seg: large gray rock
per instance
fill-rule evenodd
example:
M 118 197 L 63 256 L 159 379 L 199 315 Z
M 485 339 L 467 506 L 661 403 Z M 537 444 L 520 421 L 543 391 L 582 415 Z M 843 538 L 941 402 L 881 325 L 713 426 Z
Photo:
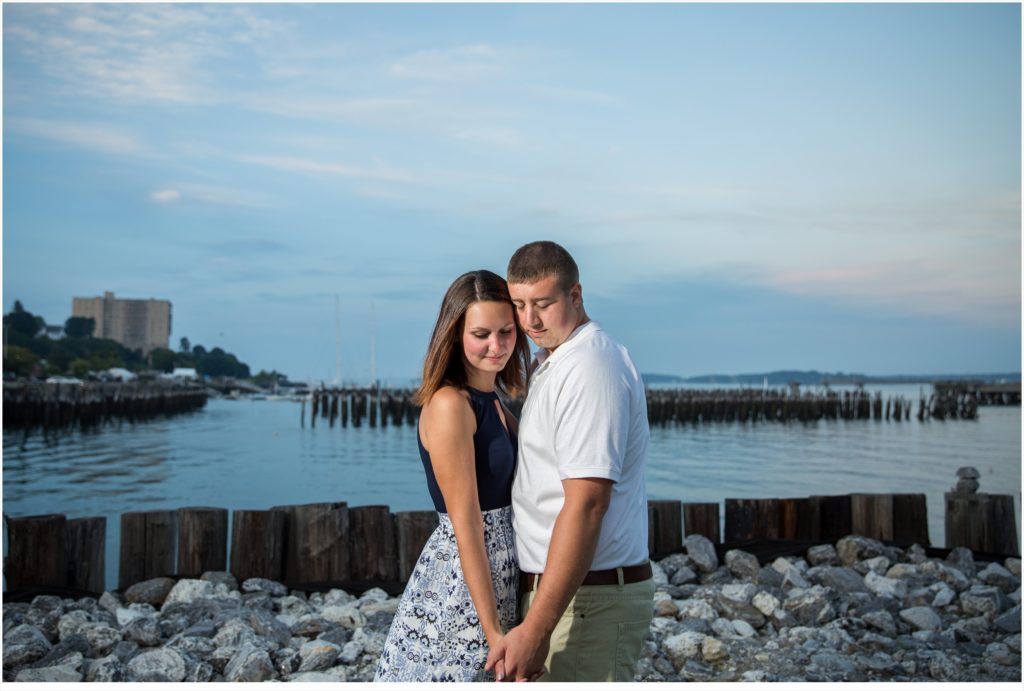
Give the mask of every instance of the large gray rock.
M 688 619 L 699 619 L 707 621 L 712 621 L 718 616 L 715 610 L 709 603 L 702 599 L 694 598 L 683 600 L 675 600 L 678 610 L 677 618 L 681 621 Z
M 318 671 L 327 669 L 335 663 L 342 648 L 322 640 L 315 640 L 304 644 L 299 650 L 300 661 L 299 672 Z
M 722 641 L 713 637 L 705 637 L 701 644 L 701 653 L 704 660 L 708 662 L 715 662 L 727 658 L 729 655 L 728 651 Z
M 98 606 L 113 614 L 116 614 L 117 610 L 124 607 L 123 601 L 117 596 L 112 593 L 105 591 L 98 600 Z
M 22 624 L 11 629 L 3 638 L 3 669 L 10 669 L 27 665 L 44 657 L 52 648 L 51 644 L 39 629 L 30 624 Z
M 976 574 L 976 567 L 972 551 L 964 547 L 957 547 L 952 549 L 946 559 L 946 562 L 955 567 L 969 578 L 973 578 Z
M 877 575 L 874 571 L 869 571 L 864 578 L 864 584 L 868 590 L 880 597 L 889 598 L 900 601 L 907 595 L 907 585 L 902 581 L 896 579 L 892 579 Z
M 61 617 L 57 625 L 58 636 L 62 640 L 81 633 L 83 628 L 90 623 L 90 618 L 87 612 L 81 610 L 69 611 Z
M 843 594 L 858 592 L 869 592 L 862 575 L 848 567 L 826 566 L 815 570 L 814 574 L 808 573 L 812 581 L 818 584 L 831 588 L 838 593 Z
M 687 554 L 694 564 L 699 572 L 706 573 L 714 572 L 718 567 L 718 559 L 712 542 L 707 538 L 701 535 L 689 535 L 684 540 L 684 544 L 686 548 Z
M 127 589 L 124 594 L 125 601 L 129 603 L 146 603 L 158 606 L 162 604 L 175 585 L 175 580 L 167 577 L 159 577 L 134 584 Z
M 965 614 L 970 616 L 983 615 L 998 615 L 1002 609 L 1001 605 L 1003 598 L 1000 590 L 993 586 L 973 586 L 967 591 L 960 594 L 960 604 Z
M 662 648 L 677 670 L 681 669 L 687 661 L 696 658 L 700 653 L 701 647 L 706 635 L 694 632 L 684 632 L 667 638 L 662 644 Z
M 758 592 L 752 597 L 751 604 L 767 617 L 771 615 L 781 604 L 780 600 L 770 593 L 766 592 Z
M 764 626 L 766 622 L 765 615 L 756 607 L 748 602 L 734 600 L 725 596 L 719 592 L 716 597 L 716 608 L 724 617 L 731 620 L 736 619 L 745 621 L 755 628 L 760 628 Z
M 934 631 L 939 631 L 942 627 L 942 621 L 940 616 L 931 607 L 912 607 L 899 611 L 900 618 L 909 623 L 917 630 Z
M 83 680 L 82 668 L 83 656 L 79 653 L 74 653 L 59 664 L 49 667 L 22 669 L 15 677 L 15 682 L 58 683 L 68 683 L 79 682 Z
M 1022 574 L 1021 569 L 1021 559 L 1018 557 L 1007 557 L 1004 563 L 1005 568 L 1013 575 L 1019 578 Z
M 805 626 L 820 626 L 836 618 L 836 612 L 830 600 L 828 591 L 820 586 L 814 586 L 808 589 L 792 591 L 783 604 L 783 609 L 788 612 L 801 624 Z
M 126 669 L 124 664 L 114 655 L 109 655 L 95 660 L 90 661 L 85 677 L 85 681 L 92 682 L 110 683 L 124 681 L 126 678 Z
M 893 617 L 888 611 L 881 610 L 865 613 L 862 618 L 865 623 L 880 631 L 888 636 L 895 636 L 897 632 L 897 628 L 896 623 Z
M 241 646 L 227 664 L 224 670 L 224 676 L 227 681 L 236 682 L 260 682 L 275 678 L 276 671 L 268 653 L 252 644 L 247 642 Z
M 361 641 L 351 640 L 344 644 L 339 655 L 338 660 L 345 664 L 349 665 L 355 663 L 363 653 L 363 647 Z
M 366 616 L 361 610 L 355 602 L 344 605 L 325 607 L 320 613 L 320 617 L 326 621 L 352 629 L 362 628 L 366 623 Z
M 224 585 L 227 590 L 232 591 L 239 591 L 239 585 L 236 578 L 230 572 L 218 571 L 206 571 L 200 577 L 201 580 L 208 581 L 215 587 L 218 585 Z
M 140 647 L 155 647 L 160 645 L 162 640 L 160 628 L 156 619 L 157 618 L 144 616 L 131 621 L 124 627 L 122 632 L 125 639 L 138 643 Z
M 198 600 L 212 597 L 214 595 L 212 582 L 206 580 L 196 579 L 180 579 L 167 594 L 163 604 L 162 611 L 166 611 L 168 606 L 175 603 L 193 603 Z
M 887 550 L 881 542 L 861 535 L 850 535 L 839 540 L 835 546 L 841 563 L 845 566 L 852 566 L 858 562 L 878 556 L 886 554 Z
M 683 566 L 674 571 L 672 575 L 669 579 L 670 584 L 677 586 L 698 582 L 698 576 L 696 572 L 688 566 Z
M 287 647 L 291 639 L 291 633 L 289 627 L 279 620 L 272 614 L 264 610 L 253 610 L 250 615 L 248 622 L 256 634 L 272 641 L 277 644 L 277 647 Z
M 215 645 L 219 648 L 238 648 L 244 643 L 253 641 L 256 636 L 254 631 L 248 622 L 237 619 L 231 619 L 223 625 L 212 639 Z
M 936 651 L 930 658 L 928 662 L 928 669 L 930 674 L 933 678 L 941 681 L 954 680 L 958 677 L 960 666 L 951 660 L 946 654 L 941 651 Z
M 1021 586 L 1021 581 L 1019 576 L 1014 576 L 1008 569 L 997 563 L 994 562 L 989 564 L 976 575 L 976 576 L 986 584 L 998 587 L 1005 593 L 1010 593 Z
M 761 568 L 756 556 L 742 550 L 734 549 L 726 552 L 725 557 L 725 564 L 731 574 L 739 579 L 752 582 L 756 582 Z
M 58 596 L 41 595 L 34 598 L 24 616 L 24 622 L 36 627 L 50 642 L 56 642 L 58 638 L 58 624 L 64 613 L 63 601 Z
M 132 658 L 127 665 L 130 680 L 140 682 L 180 682 L 184 680 L 186 673 L 186 663 L 180 653 L 170 648 L 162 648 L 154 650 L 143 652 Z
M 1006 633 L 1021 633 L 1021 627 L 1022 612 L 1021 605 L 1017 605 L 994 619 L 993 626 L 997 629 Z
M 812 566 L 830 565 L 835 565 L 839 564 L 839 558 L 838 553 L 834 546 L 830 544 L 824 544 L 811 547 L 807 552 L 807 561 Z
M 286 597 L 289 593 L 288 588 L 284 585 L 278 582 L 267 579 L 259 578 L 249 578 L 242 583 L 241 591 L 245 593 L 264 592 L 273 597 Z

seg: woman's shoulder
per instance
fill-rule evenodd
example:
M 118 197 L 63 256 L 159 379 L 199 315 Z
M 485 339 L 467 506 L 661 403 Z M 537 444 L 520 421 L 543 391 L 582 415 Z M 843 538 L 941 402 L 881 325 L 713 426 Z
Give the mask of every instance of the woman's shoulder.
M 472 406 L 469 392 L 449 384 L 438 389 L 431 397 L 424 407 L 424 412 L 431 417 L 452 418 L 458 418 L 467 415 L 472 416 Z

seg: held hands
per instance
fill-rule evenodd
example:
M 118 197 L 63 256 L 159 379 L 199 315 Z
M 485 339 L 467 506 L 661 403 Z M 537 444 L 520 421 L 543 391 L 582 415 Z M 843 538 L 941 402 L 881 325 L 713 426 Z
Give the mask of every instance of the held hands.
M 536 634 L 523 625 L 511 629 L 496 645 L 491 647 L 485 667 L 487 671 L 494 669 L 497 681 L 534 681 L 547 671 L 544 666 L 550 643 L 548 637 Z

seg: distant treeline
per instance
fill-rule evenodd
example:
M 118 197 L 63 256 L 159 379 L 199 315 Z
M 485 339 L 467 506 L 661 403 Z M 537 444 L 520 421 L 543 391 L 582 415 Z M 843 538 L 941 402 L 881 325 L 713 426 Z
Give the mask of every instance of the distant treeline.
M 181 338 L 179 353 L 158 347 L 145 358 L 140 350 L 132 350 L 113 340 L 92 337 L 96 325 L 91 318 L 71 317 L 65 321 L 63 338 L 52 339 L 45 333 L 46 325 L 43 319 L 25 309 L 20 301 L 15 301 L 13 310 L 3 316 L 5 336 L 3 359 L 4 372 L 24 377 L 31 376 L 71 375 L 79 377 L 113 368 L 123 368 L 133 372 L 151 369 L 162 372 L 171 372 L 175 367 L 194 368 L 199 375 L 250 378 L 249 366 L 219 347 L 208 350 L 200 345 L 191 346 L 187 338 Z
M 765 373 L 730 375 L 718 374 L 691 377 L 657 374 L 642 374 L 645 384 L 728 384 L 750 386 L 763 386 L 766 378 L 769 386 L 787 385 L 795 382 L 803 386 L 876 384 L 913 383 L 928 383 L 938 381 L 965 380 L 986 382 L 1003 381 L 1021 381 L 1021 373 L 956 374 L 920 375 L 898 375 L 872 376 L 860 373 L 829 372 L 786 370 Z

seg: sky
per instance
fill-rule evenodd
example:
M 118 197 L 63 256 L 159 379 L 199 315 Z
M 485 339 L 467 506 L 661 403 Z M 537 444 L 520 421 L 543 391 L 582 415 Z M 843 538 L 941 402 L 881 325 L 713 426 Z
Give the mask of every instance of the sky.
M 1017 372 L 1021 362 L 1021 12 L 1019 4 L 713 5 L 15 4 L 3 3 L 3 306 L 6 313 L 16 300 L 51 324 L 69 318 L 74 295 L 168 299 L 173 305 L 171 341 L 224 347 L 257 371 L 276 369 L 299 381 L 334 381 L 339 345 L 343 380 L 399 382 L 418 375 L 442 295 L 458 274 L 483 267 L 503 275 L 510 253 L 526 242 L 545 238 L 563 244 L 578 261 L 587 313 L 627 347 L 641 371 L 686 376 L 795 369 L 890 374 Z

